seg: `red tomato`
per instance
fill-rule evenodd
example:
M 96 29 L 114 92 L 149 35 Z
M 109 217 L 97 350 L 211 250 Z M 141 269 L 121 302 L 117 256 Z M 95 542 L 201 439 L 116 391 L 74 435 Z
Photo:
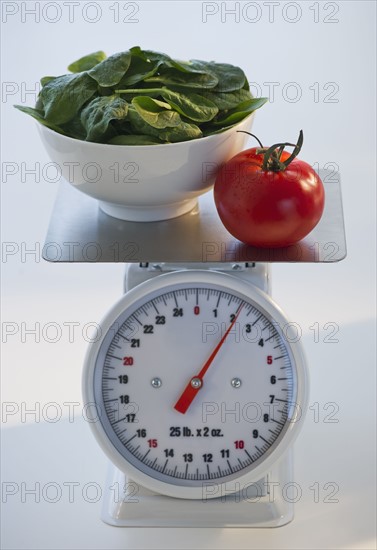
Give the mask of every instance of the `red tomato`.
M 308 163 L 295 158 L 302 145 L 302 132 L 299 141 L 293 154 L 283 151 L 280 146 L 292 144 L 277 144 L 269 159 L 265 159 L 267 149 L 252 148 L 239 153 L 221 167 L 217 175 L 214 190 L 214 198 L 219 215 L 225 227 L 234 237 L 247 244 L 259 247 L 283 247 L 297 242 L 303 238 L 314 228 L 321 218 L 324 207 L 324 187 L 319 177 Z M 262 166 L 265 160 L 265 170 Z M 292 160 L 287 162 L 292 155 Z

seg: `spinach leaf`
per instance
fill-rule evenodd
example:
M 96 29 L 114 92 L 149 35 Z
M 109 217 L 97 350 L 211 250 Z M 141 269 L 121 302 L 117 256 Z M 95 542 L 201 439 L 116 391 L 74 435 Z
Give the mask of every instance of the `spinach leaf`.
M 40 79 L 40 84 L 41 82 L 42 87 L 49 82 L 55 79 L 56 77 L 49 76 L 45 76 Z
M 221 117 L 219 117 L 210 123 L 215 127 L 223 127 L 232 125 L 240 121 L 251 113 L 264 105 L 268 101 L 267 98 L 254 98 L 256 99 L 251 99 L 240 104 L 234 109 L 228 111 Z
M 132 56 L 129 68 L 119 83 L 118 88 L 124 88 L 133 85 L 147 78 L 152 76 L 156 73 L 158 68 L 160 64 L 159 60 L 149 61 L 137 56 L 133 55 Z
M 218 83 L 218 78 L 212 73 L 183 72 L 174 68 L 170 68 L 160 74 L 146 79 L 144 81 L 149 83 L 154 82 L 160 83 L 167 86 L 174 85 L 182 88 L 203 89 L 216 87 Z
M 208 136 L 222 133 L 236 126 L 238 124 L 236 123 L 235 123 L 228 126 L 221 127 L 217 127 L 212 125 L 209 125 L 205 127 L 204 126 L 202 130 L 203 132 L 203 137 L 208 137 Z
M 208 62 L 197 60 L 192 61 L 207 72 L 213 74 L 218 80 L 218 84 L 215 89 L 216 92 L 228 92 L 238 90 L 244 86 L 246 79 L 244 72 L 239 67 L 223 63 Z
M 218 77 L 219 83 L 217 87 L 216 86 L 216 91 L 221 92 L 229 92 L 241 89 L 245 85 L 246 77 L 243 71 L 238 67 L 227 64 L 212 63 L 208 65 L 208 69 L 214 73 Z
M 146 135 L 151 136 L 157 138 L 159 137 L 159 130 L 155 128 L 146 122 L 140 115 L 132 104 L 129 108 L 127 117 L 130 123 L 132 134 L 141 135 Z
M 70 121 L 77 113 L 84 104 L 94 95 L 97 90 L 97 83 L 85 73 L 75 73 L 75 74 L 59 76 L 47 82 L 40 92 L 40 97 L 44 110 L 44 118 L 48 121 L 55 124 L 63 124 Z
M 109 144 L 118 145 L 148 145 L 161 144 L 162 142 L 156 138 L 154 138 L 148 135 L 119 135 L 112 138 L 108 141 Z
M 159 138 L 169 143 L 180 142 L 199 138 L 203 135 L 201 130 L 198 126 L 194 124 L 188 123 L 182 121 L 178 126 L 171 128 L 167 128 L 159 133 Z
M 106 54 L 102 51 L 98 51 L 93 53 L 92 53 L 82 57 L 68 66 L 68 70 L 73 73 L 76 73 L 90 70 L 91 69 L 101 62 L 107 58 Z
M 161 91 L 161 95 L 169 105 L 181 114 L 190 119 L 197 122 L 206 122 L 212 120 L 219 110 L 217 106 L 211 101 L 200 95 L 193 93 L 182 94 L 163 88 Z
M 183 72 L 194 73 L 206 74 L 208 72 L 204 66 L 200 63 L 202 62 L 197 62 L 196 60 L 184 61 L 180 61 L 172 59 L 171 62 L 171 66 Z
M 161 93 L 165 88 L 161 87 L 153 88 L 147 88 L 142 87 L 138 88 L 119 89 L 115 89 L 115 94 L 121 94 L 129 96 L 133 96 L 148 95 L 148 97 L 155 98 L 162 97 Z
M 205 98 L 213 102 L 217 106 L 220 111 L 232 109 L 236 107 L 241 103 L 252 99 L 252 95 L 249 91 L 242 89 L 236 91 L 223 93 L 224 92 L 205 91 L 203 94 Z
M 88 71 L 88 73 L 101 87 L 109 87 L 116 86 L 120 81 L 129 68 L 131 61 L 131 54 L 128 50 L 120 53 L 114 54 L 95 66 L 95 67 Z
M 144 121 L 133 107 L 130 107 L 128 114 L 132 129 L 135 134 L 148 135 L 168 143 L 185 141 L 202 137 L 202 132 L 197 125 L 188 123 L 181 121 L 178 126 L 162 129 L 158 129 L 151 126 Z
M 82 124 L 79 117 L 75 117 L 67 123 L 61 125 L 61 129 L 63 130 L 65 134 L 73 138 L 81 140 L 85 140 L 87 134 L 86 130 Z
M 171 106 L 167 103 L 145 96 L 139 96 L 132 99 L 132 104 L 142 119 L 148 124 L 154 128 L 160 129 L 168 127 L 173 127 L 179 125 L 181 121 L 179 114 L 171 109 Z
M 16 105 L 13 106 L 20 111 L 30 115 L 43 125 L 55 131 L 64 135 L 65 135 L 65 132 L 57 125 L 53 123 L 46 120 L 45 119 L 43 115 L 43 111 L 26 106 Z
M 40 94 L 39 94 L 37 98 L 36 105 L 35 103 L 35 108 L 37 111 L 41 111 L 43 114 L 44 115 L 43 103 L 41 99 Z
M 165 64 L 170 67 L 172 59 L 166 54 L 149 50 L 143 50 L 138 46 L 136 46 L 129 49 L 132 54 L 133 60 L 138 58 L 146 63 L 157 63 L 157 65 Z
M 206 71 L 194 61 L 188 61 L 190 62 L 176 60 L 172 58 L 166 54 L 160 52 L 156 52 L 151 50 L 141 50 L 140 46 L 135 46 L 130 49 L 132 54 L 141 58 L 145 61 L 157 61 L 166 68 L 174 68 L 180 71 L 184 72 L 205 73 Z
M 114 94 L 114 92 L 113 87 L 103 87 L 99 86 L 98 89 L 98 95 L 101 96 L 109 96 Z
M 165 142 L 176 142 L 185 141 L 202 137 L 202 132 L 198 126 L 181 121 L 178 126 L 162 129 L 157 129 L 151 126 L 144 121 L 133 107 L 130 107 L 128 114 L 133 132 L 136 134 L 146 135 L 154 137 Z
M 113 120 L 121 120 L 126 117 L 128 110 L 128 103 L 124 100 L 115 95 L 95 98 L 84 107 L 81 113 L 81 122 L 86 131 L 86 141 L 100 142 L 104 140 L 109 127 L 110 122 Z

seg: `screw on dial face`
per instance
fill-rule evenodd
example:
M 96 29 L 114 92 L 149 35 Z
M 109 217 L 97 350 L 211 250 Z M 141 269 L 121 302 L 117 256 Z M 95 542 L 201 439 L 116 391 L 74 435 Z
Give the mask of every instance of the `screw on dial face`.
M 122 314 L 104 339 L 97 357 L 94 378 L 95 401 L 102 406 L 105 412 L 100 419 L 109 440 L 126 461 L 155 479 L 182 486 L 199 486 L 206 480 L 224 481 L 251 470 L 274 449 L 288 428 L 296 396 L 296 371 L 289 345 L 280 328 L 259 305 L 246 297 L 215 284 L 176 283 L 174 290 L 156 292 Z

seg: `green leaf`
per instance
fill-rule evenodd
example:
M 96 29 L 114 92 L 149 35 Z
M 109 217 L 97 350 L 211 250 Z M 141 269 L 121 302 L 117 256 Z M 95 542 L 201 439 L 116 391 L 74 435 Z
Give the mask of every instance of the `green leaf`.
M 100 87 L 99 85 L 98 90 L 98 95 L 101 96 L 110 96 L 116 93 L 112 87 Z
M 142 81 L 147 78 L 153 76 L 157 71 L 160 64 L 160 60 L 149 61 L 142 58 L 136 55 L 132 55 L 131 62 L 129 68 L 127 72 L 119 83 L 119 88 L 122 88 L 132 86 L 137 83 Z
M 208 125 L 207 127 L 203 128 L 203 137 L 207 137 L 208 136 L 222 133 L 234 127 L 237 123 L 231 125 L 223 127 L 216 127 L 212 125 Z
M 241 103 L 252 99 L 252 94 L 247 90 L 241 89 L 236 91 L 223 93 L 224 92 L 207 91 L 203 92 L 204 97 L 213 102 L 217 106 L 220 111 L 232 109 L 236 107 Z
M 213 74 L 218 80 L 218 84 L 214 91 L 229 92 L 241 89 L 244 86 L 246 79 L 244 72 L 239 67 L 223 63 L 208 62 L 197 60 L 192 61 L 207 72 Z
M 181 124 L 173 128 L 168 128 L 164 130 L 159 133 L 159 138 L 170 143 L 185 141 L 199 138 L 203 135 L 201 130 L 198 126 L 194 124 L 188 123 L 182 121 Z
M 130 107 L 128 115 L 131 122 L 131 128 L 135 134 L 146 135 L 156 138 L 164 142 L 176 142 L 185 141 L 202 137 L 202 133 L 199 127 L 193 124 L 190 124 L 182 121 L 178 126 L 171 128 L 157 129 L 149 125 L 143 120 L 135 109 L 131 108 Z
M 206 72 L 193 61 L 182 61 L 174 59 L 167 55 L 163 53 L 150 50 L 142 50 L 139 46 L 135 46 L 130 49 L 131 53 L 135 56 L 139 57 L 145 61 L 157 61 L 166 68 L 174 68 L 182 72 L 188 72 L 201 73 Z
M 166 142 L 179 142 L 198 138 L 203 136 L 199 127 L 193 124 L 190 124 L 182 121 L 178 126 L 172 128 L 158 129 L 155 128 L 146 123 L 140 116 L 138 112 L 132 107 L 130 107 L 128 115 L 131 122 L 131 127 L 134 133 L 151 136 Z
M 268 101 L 267 98 L 257 98 L 246 101 L 240 104 L 234 109 L 227 112 L 220 118 L 216 120 L 212 121 L 211 125 L 215 127 L 224 127 L 232 125 L 240 121 L 251 113 L 264 105 Z
M 39 94 L 37 98 L 36 105 L 35 103 L 35 108 L 37 111 L 41 111 L 43 114 L 44 116 L 44 112 L 43 103 L 41 99 L 40 94 Z
M 181 120 L 179 114 L 171 109 L 170 105 L 155 99 L 153 99 L 147 96 L 139 96 L 132 99 L 132 104 L 140 116 L 146 123 L 155 128 L 160 129 L 179 125 Z
M 38 110 L 30 107 L 18 105 L 14 105 L 14 107 L 20 111 L 25 113 L 31 116 L 43 125 L 61 134 L 65 134 L 65 132 L 58 126 L 57 125 L 45 120 L 43 115 L 43 111 Z
M 109 125 L 112 120 L 121 120 L 126 117 L 128 110 L 128 105 L 126 101 L 115 95 L 111 96 L 96 97 L 83 108 L 81 115 L 81 122 L 86 131 L 86 140 L 89 141 L 98 142 L 103 141 L 104 137 L 108 131 Z
M 55 79 L 56 77 L 49 76 L 45 76 L 40 79 L 40 84 L 41 82 L 42 87 L 49 82 Z
M 86 102 L 94 95 L 97 90 L 97 85 L 95 81 L 89 77 L 87 73 L 76 73 L 78 74 L 65 75 L 57 77 L 46 84 L 42 89 L 40 93 L 40 98 L 44 108 L 44 115 L 45 119 L 52 123 L 60 125 L 70 121 Z
M 118 135 L 109 140 L 108 144 L 119 145 L 148 145 L 161 144 L 161 141 L 148 135 Z
M 61 128 L 67 136 L 69 136 L 75 139 L 84 140 L 86 139 L 86 134 L 87 134 L 86 130 L 82 124 L 79 116 L 75 116 L 75 117 L 65 124 L 61 124 Z
M 128 115 L 127 117 L 130 122 L 131 132 L 132 134 L 141 135 L 146 135 L 158 138 L 159 136 L 159 130 L 155 128 L 149 124 L 142 118 L 133 105 L 129 107 Z
M 158 82 L 169 87 L 172 85 L 180 88 L 205 89 L 213 88 L 219 83 L 217 78 L 213 73 L 183 72 L 173 68 L 169 68 L 161 74 L 144 80 L 149 83 L 154 82 Z
M 73 73 L 76 73 L 90 70 L 91 69 L 101 62 L 107 58 L 106 54 L 102 51 L 98 51 L 93 53 L 92 53 L 82 57 L 68 66 L 68 70 Z
M 130 88 L 124 89 L 118 88 L 114 90 L 114 93 L 119 94 L 121 94 L 129 96 L 134 96 L 147 95 L 148 97 L 155 98 L 162 97 L 161 92 L 164 88 L 160 87 L 154 88 L 145 88 L 141 87 L 139 88 Z
M 206 122 L 211 120 L 215 117 L 219 110 L 217 106 L 211 101 L 200 95 L 193 93 L 182 94 L 163 88 L 161 91 L 161 96 L 179 113 L 192 120 L 198 122 Z
M 129 49 L 132 54 L 133 58 L 138 58 L 142 60 L 147 63 L 156 62 L 159 64 L 165 63 L 170 65 L 171 59 L 168 55 L 160 52 L 156 52 L 151 50 L 143 50 L 138 46 L 136 46 Z
M 116 86 L 120 81 L 129 68 L 131 60 L 131 54 L 128 50 L 120 53 L 114 54 L 92 68 L 88 73 L 101 87 L 109 87 Z
M 203 67 L 200 61 L 195 60 L 183 61 L 179 60 L 171 59 L 171 66 L 182 72 L 202 74 L 206 74 L 208 71 L 204 68 Z

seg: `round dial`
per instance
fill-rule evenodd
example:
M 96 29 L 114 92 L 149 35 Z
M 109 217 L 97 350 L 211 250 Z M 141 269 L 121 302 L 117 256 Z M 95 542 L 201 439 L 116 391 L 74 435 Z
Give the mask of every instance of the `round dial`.
M 102 323 L 103 337 L 89 352 L 84 381 L 87 402 L 96 402 L 96 417 L 91 424 L 102 446 L 120 468 L 148 487 L 176 496 L 197 498 L 204 483 L 222 484 L 241 479 L 259 479 L 262 471 L 279 456 L 289 442 L 302 412 L 303 375 L 300 349 L 287 340 L 287 322 L 268 297 L 249 284 L 219 273 L 185 271 L 161 276 L 138 287 L 124 297 Z

